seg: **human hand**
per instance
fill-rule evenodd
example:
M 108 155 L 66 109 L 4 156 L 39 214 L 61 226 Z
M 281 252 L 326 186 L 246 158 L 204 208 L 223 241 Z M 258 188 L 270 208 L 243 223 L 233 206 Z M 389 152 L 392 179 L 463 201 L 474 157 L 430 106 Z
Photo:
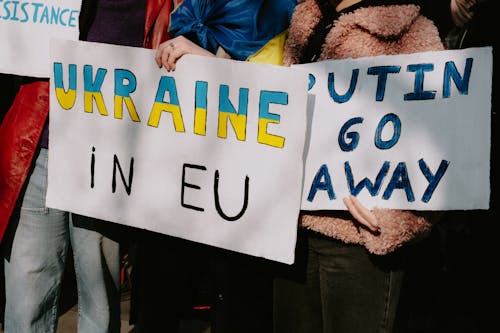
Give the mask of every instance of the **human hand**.
M 194 43 L 189 40 L 183 36 L 178 36 L 159 45 L 159 46 L 155 55 L 155 60 L 157 64 L 161 69 L 162 65 L 167 71 L 171 71 L 175 70 L 175 65 L 177 61 L 181 57 L 186 54 L 192 54 L 206 56 L 210 56 L 214 57 L 215 55 Z
M 471 11 L 472 6 L 476 5 L 476 0 L 451 0 L 450 4 L 451 14 L 452 19 L 454 23 L 457 27 L 462 27 L 473 18 L 473 11 Z
M 366 227 L 371 231 L 375 233 L 381 232 L 378 224 L 378 220 L 376 216 L 367 208 L 362 205 L 353 195 L 343 199 L 344 204 L 345 204 L 349 211 L 357 221 Z

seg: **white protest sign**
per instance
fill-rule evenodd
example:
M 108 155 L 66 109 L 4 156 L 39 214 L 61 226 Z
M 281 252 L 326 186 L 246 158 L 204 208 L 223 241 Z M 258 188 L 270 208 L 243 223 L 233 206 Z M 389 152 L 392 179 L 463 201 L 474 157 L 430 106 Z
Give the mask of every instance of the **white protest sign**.
M 310 73 L 312 118 L 310 141 L 306 145 L 307 154 L 302 209 L 309 210 L 339 210 L 346 209 L 341 199 L 351 194 L 357 196 L 364 205 L 371 207 L 423 210 L 488 209 L 489 203 L 491 86 L 492 82 L 492 49 L 487 47 L 452 51 L 427 52 L 417 54 L 328 61 L 296 66 Z
M 52 61 L 49 134 L 49 170 L 47 206 L 166 234 L 285 263 L 293 263 L 298 217 L 302 193 L 303 153 L 306 129 L 307 73 L 297 69 L 195 56 L 184 56 L 173 73 L 157 67 L 152 50 L 94 43 L 52 40 L 51 57 Z
M 79 27 L 78 23 L 81 4 L 81 0 L 46 0 L 30 1 L 22 0 L 14 1 L 0 0 L 0 44 L 2 48 L 0 55 L 0 73 L 15 74 L 36 77 L 49 77 L 50 73 L 49 52 L 49 38 L 57 38 L 77 40 L 79 33 Z

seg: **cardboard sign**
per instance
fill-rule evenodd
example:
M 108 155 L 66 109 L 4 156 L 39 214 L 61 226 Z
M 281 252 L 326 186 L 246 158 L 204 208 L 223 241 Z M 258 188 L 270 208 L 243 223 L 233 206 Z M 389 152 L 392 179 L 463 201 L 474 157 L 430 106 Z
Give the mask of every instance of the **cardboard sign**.
M 310 72 L 310 112 L 311 130 L 306 149 L 307 155 L 302 210 L 346 210 L 341 198 L 354 194 L 365 206 L 420 210 L 450 210 L 485 209 L 489 208 L 490 182 L 490 126 L 492 71 L 492 48 L 486 47 L 452 51 L 429 52 L 407 55 L 374 57 L 321 62 L 296 66 Z
M 49 142 L 49 170 L 47 206 L 154 231 L 190 240 L 286 263 L 293 263 L 298 217 L 302 193 L 303 155 L 306 129 L 307 73 L 297 69 L 195 56 L 183 56 L 172 73 L 156 66 L 153 50 L 93 43 L 54 40 L 51 49 L 52 58 Z
M 59 38 L 77 40 L 79 33 L 78 23 L 81 4 L 81 0 L 46 0 L 30 1 L 20 0 L 16 1 L 0 0 L 0 43 L 2 47 L 0 54 L 0 73 L 15 74 L 36 77 L 50 77 L 49 50 L 49 38 Z
M 299 210 L 343 210 L 342 197 L 355 194 L 365 206 L 421 210 L 487 209 L 489 204 L 490 131 L 492 48 L 481 48 L 320 62 L 288 68 L 193 56 L 182 57 L 173 73 L 156 67 L 152 50 L 92 43 L 54 40 L 52 51 L 48 206 L 286 263 L 292 263 Z

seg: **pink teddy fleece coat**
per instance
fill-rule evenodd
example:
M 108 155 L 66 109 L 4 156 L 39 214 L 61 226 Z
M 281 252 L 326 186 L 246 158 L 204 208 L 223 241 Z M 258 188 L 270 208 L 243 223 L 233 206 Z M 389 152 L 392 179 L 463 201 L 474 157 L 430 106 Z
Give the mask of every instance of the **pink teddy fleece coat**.
M 437 28 L 433 22 L 420 14 L 420 8 L 415 5 L 386 5 L 360 8 L 352 12 L 340 16 L 328 34 L 323 45 L 320 60 L 353 58 L 384 55 L 405 54 L 428 51 L 444 50 Z M 428 234 L 440 213 L 432 212 L 417 212 L 378 208 L 372 210 L 379 222 L 380 233 L 376 235 L 364 228 L 352 218 L 333 212 L 331 214 L 303 212 L 300 221 L 301 226 L 347 243 L 364 245 L 372 254 L 382 255 L 392 252 L 407 243 L 423 237 Z M 284 65 L 297 64 L 302 53 L 307 46 L 308 39 L 322 15 L 316 0 L 306 0 L 297 5 L 288 33 L 284 54 Z

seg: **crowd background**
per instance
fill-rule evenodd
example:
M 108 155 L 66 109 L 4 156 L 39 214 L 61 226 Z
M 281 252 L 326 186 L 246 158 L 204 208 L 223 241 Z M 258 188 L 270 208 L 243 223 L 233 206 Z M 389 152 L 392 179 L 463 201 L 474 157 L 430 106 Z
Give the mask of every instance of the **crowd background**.
M 496 246 L 500 228 L 497 221 L 499 204 L 496 192 L 498 188 L 498 150 L 496 129 L 498 128 L 498 97 L 493 93 L 492 100 L 492 137 L 491 186 L 492 192 L 490 209 L 486 211 L 451 211 L 446 213 L 443 220 L 436 225 L 428 238 L 416 244 L 408 245 L 408 262 L 395 323 L 395 333 L 405 333 L 452 332 L 456 333 L 493 332 L 498 329 L 497 319 L 500 314 L 500 252 Z M 439 28 L 443 39 L 450 48 L 462 48 L 491 45 L 497 50 L 498 38 L 494 31 L 493 17 L 496 13 L 496 1 L 478 1 L 474 18 L 463 27 L 455 27 L 445 13 L 448 7 L 436 8 L 447 1 L 423 1 L 424 12 L 435 21 Z M 0 122 L 3 118 L 16 94 L 19 83 L 13 75 L 0 74 Z M 197 301 L 204 303 L 204 295 L 210 292 L 212 276 L 208 272 L 201 280 Z M 493 92 L 498 90 L 498 76 L 495 71 L 496 66 L 494 60 Z M 71 283 L 72 275 L 69 269 L 66 276 L 67 283 Z M 0 294 L 0 307 L 3 306 L 3 290 Z M 493 58 L 498 58 L 495 50 Z
M 471 47 L 493 46 L 493 85 L 492 89 L 491 154 L 490 182 L 491 188 L 490 209 L 479 211 L 450 211 L 445 214 L 443 221 L 436 225 L 428 239 L 409 247 L 408 270 L 404 281 L 396 323 L 396 332 L 492 332 L 498 330 L 496 319 L 500 314 L 500 279 L 500 252 L 496 246 L 498 233 L 500 229 L 498 221 L 499 201 L 498 195 L 499 171 L 498 152 L 498 86 L 498 35 L 493 32 L 495 14 L 498 5 L 496 1 L 477 1 L 473 7 L 474 17 L 465 23 L 451 21 L 445 11 L 449 8 L 447 1 L 425 1 L 424 8 L 428 14 L 437 24 L 445 45 L 451 49 L 459 49 Z M 445 7 L 437 10 L 439 3 Z

